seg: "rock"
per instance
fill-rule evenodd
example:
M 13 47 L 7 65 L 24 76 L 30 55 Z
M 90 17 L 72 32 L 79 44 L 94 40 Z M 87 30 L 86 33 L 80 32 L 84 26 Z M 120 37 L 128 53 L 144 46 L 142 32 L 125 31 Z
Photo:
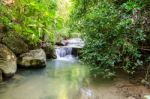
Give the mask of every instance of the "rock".
M 43 44 L 45 45 L 40 47 L 45 51 L 47 59 L 56 59 L 55 51 L 52 45 L 48 43 L 47 44 Z
M 0 44 L 0 69 L 4 76 L 5 77 L 10 77 L 14 75 L 17 69 L 17 65 L 16 60 L 17 60 L 15 54 L 9 49 L 4 45 L 2 44 Z
M 17 55 L 19 55 L 23 53 L 28 52 L 29 49 L 28 44 L 25 43 L 23 39 L 20 35 L 17 35 L 19 34 L 12 31 L 11 33 L 11 31 L 7 31 L 7 29 L 4 25 L 0 24 L 0 43 L 5 45 Z
M 17 55 L 19 55 L 23 53 L 28 52 L 28 45 L 21 39 L 22 38 L 18 36 L 18 35 L 14 33 L 10 33 L 6 35 L 2 38 L 2 43 L 4 44 L 10 49 Z
M 55 46 L 56 45 L 61 46 L 65 46 L 66 44 L 60 41 L 61 42 L 56 42 Z
M 26 53 L 20 55 L 18 59 L 18 64 L 20 67 L 29 68 L 39 68 L 46 67 L 46 55 L 43 49 L 37 49 L 35 50 L 31 50 L 30 52 Z
M 48 59 L 56 59 L 57 58 L 55 53 L 54 49 L 50 48 L 46 47 L 48 48 L 43 48 L 46 53 L 47 60 Z
M 2 72 L 0 69 L 0 82 L 2 82 L 3 81 Z
M 6 32 L 7 30 L 6 26 L 0 23 L 0 33 Z
M 0 43 L 2 43 L 2 38 L 3 40 L 4 35 L 1 31 L 0 34 Z
M 76 56 L 75 57 L 79 56 L 80 58 L 80 54 L 81 48 L 72 48 L 72 55 Z
M 150 87 L 150 82 L 149 82 L 144 79 L 142 79 L 141 81 L 141 85 L 142 84 L 148 87 L 149 89 Z
M 2 38 L 3 38 L 5 33 L 3 32 L 7 32 L 7 28 L 2 24 L 0 22 L 0 42 L 2 42 Z

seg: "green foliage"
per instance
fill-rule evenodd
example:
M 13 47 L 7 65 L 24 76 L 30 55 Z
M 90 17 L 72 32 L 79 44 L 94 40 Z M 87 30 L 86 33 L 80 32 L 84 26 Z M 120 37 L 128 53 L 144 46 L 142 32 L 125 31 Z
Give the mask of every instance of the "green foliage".
M 2 23 L 6 25 L 10 29 L 17 33 L 18 33 L 28 40 L 32 43 L 34 44 L 39 42 L 42 41 L 45 35 L 48 35 L 49 37 L 50 42 L 54 42 L 54 34 L 56 30 L 56 29 L 61 28 L 61 22 L 59 17 L 56 17 L 57 5 L 57 1 L 53 0 L 15 0 L 15 3 L 9 6 L 3 4 L 1 0 L 0 5 L 0 15 L 1 15 L 0 19 L 0 23 Z
M 62 39 L 66 39 L 71 37 L 72 36 L 70 32 L 69 31 L 68 22 L 70 13 L 72 9 L 72 1 L 70 0 L 56 0 L 58 1 L 57 4 L 58 5 L 57 16 L 58 16 L 62 19 L 61 22 L 62 20 L 61 29 L 57 30 L 56 35 L 56 39 L 57 41 L 61 41 Z
M 141 9 L 144 5 L 143 3 L 142 3 L 138 0 L 127 0 L 118 7 L 116 3 L 111 0 L 75 0 L 75 8 L 72 13 L 71 20 L 74 24 L 72 25 L 71 26 L 73 30 L 78 30 L 81 34 L 82 32 L 83 37 L 85 40 L 85 47 L 82 52 L 82 60 L 86 63 L 90 65 L 91 69 L 91 73 L 95 75 L 103 75 L 104 78 L 108 78 L 114 76 L 117 68 L 121 68 L 128 73 L 132 74 L 136 71 L 139 66 L 142 66 L 143 62 L 141 58 L 141 53 L 139 50 L 140 47 L 138 43 L 145 40 L 145 35 L 142 28 L 138 25 L 138 21 L 134 18 L 134 12 Z
M 138 5 L 140 4 L 134 1 L 131 0 L 127 2 L 122 5 L 122 8 L 123 6 L 126 10 L 130 11 L 134 9 L 137 9 L 141 7 L 142 6 Z

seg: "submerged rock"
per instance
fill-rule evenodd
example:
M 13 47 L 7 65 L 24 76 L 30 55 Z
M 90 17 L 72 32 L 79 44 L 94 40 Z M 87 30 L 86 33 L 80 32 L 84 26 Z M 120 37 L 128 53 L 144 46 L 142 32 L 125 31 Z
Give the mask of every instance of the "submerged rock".
M 17 64 L 16 59 L 17 61 L 15 54 L 9 49 L 4 45 L 2 44 L 0 44 L 0 69 L 2 73 L 4 76 L 5 77 L 10 77 L 14 75 L 17 69 Z
M 39 68 L 46 67 L 46 55 L 43 49 L 38 49 L 34 50 L 29 51 L 31 52 L 25 53 L 19 56 L 18 60 L 18 64 L 20 67 L 31 68 Z

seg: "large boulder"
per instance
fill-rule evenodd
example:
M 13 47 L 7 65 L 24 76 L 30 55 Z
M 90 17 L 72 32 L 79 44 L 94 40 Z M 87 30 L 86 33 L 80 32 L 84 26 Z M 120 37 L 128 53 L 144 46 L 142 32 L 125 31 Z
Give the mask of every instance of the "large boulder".
M 1 42 L 4 44 L 10 49 L 17 55 L 19 55 L 23 53 L 28 52 L 28 48 L 29 49 L 27 44 L 25 43 L 21 37 L 20 37 L 15 33 L 8 33 L 4 36 L 3 37 Z
M 43 49 L 38 49 L 34 50 L 31 50 L 30 52 L 22 54 L 18 57 L 18 64 L 20 67 L 29 68 L 39 68 L 46 67 L 46 55 Z
M 4 45 L 2 44 L 0 44 L 0 70 L 3 75 L 3 76 L 8 77 L 10 77 L 14 75 L 17 69 L 17 64 L 16 59 L 17 61 L 15 54 L 9 49 Z

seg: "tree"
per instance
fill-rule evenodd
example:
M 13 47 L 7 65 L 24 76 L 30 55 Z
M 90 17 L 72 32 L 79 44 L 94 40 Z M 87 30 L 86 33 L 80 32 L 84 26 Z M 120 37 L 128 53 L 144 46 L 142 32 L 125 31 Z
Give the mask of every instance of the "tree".
M 108 78 L 114 76 L 117 69 L 118 68 L 120 68 L 130 74 L 134 74 L 137 70 L 143 66 L 143 61 L 146 61 L 142 59 L 143 55 L 139 49 L 140 49 L 140 47 L 139 43 L 145 41 L 146 34 L 145 33 L 142 27 L 142 25 L 139 25 L 139 21 L 135 18 L 137 14 L 134 14 L 138 11 L 142 10 L 143 7 L 147 4 L 146 2 L 142 2 L 138 0 L 126 0 L 122 1 L 104 0 L 74 0 L 75 6 L 76 7 L 72 12 L 71 20 L 73 25 L 71 25 L 72 29 L 80 32 L 85 40 L 85 47 L 82 52 L 82 60 L 89 65 L 91 69 L 91 73 L 95 75 L 103 75 L 104 78 Z

